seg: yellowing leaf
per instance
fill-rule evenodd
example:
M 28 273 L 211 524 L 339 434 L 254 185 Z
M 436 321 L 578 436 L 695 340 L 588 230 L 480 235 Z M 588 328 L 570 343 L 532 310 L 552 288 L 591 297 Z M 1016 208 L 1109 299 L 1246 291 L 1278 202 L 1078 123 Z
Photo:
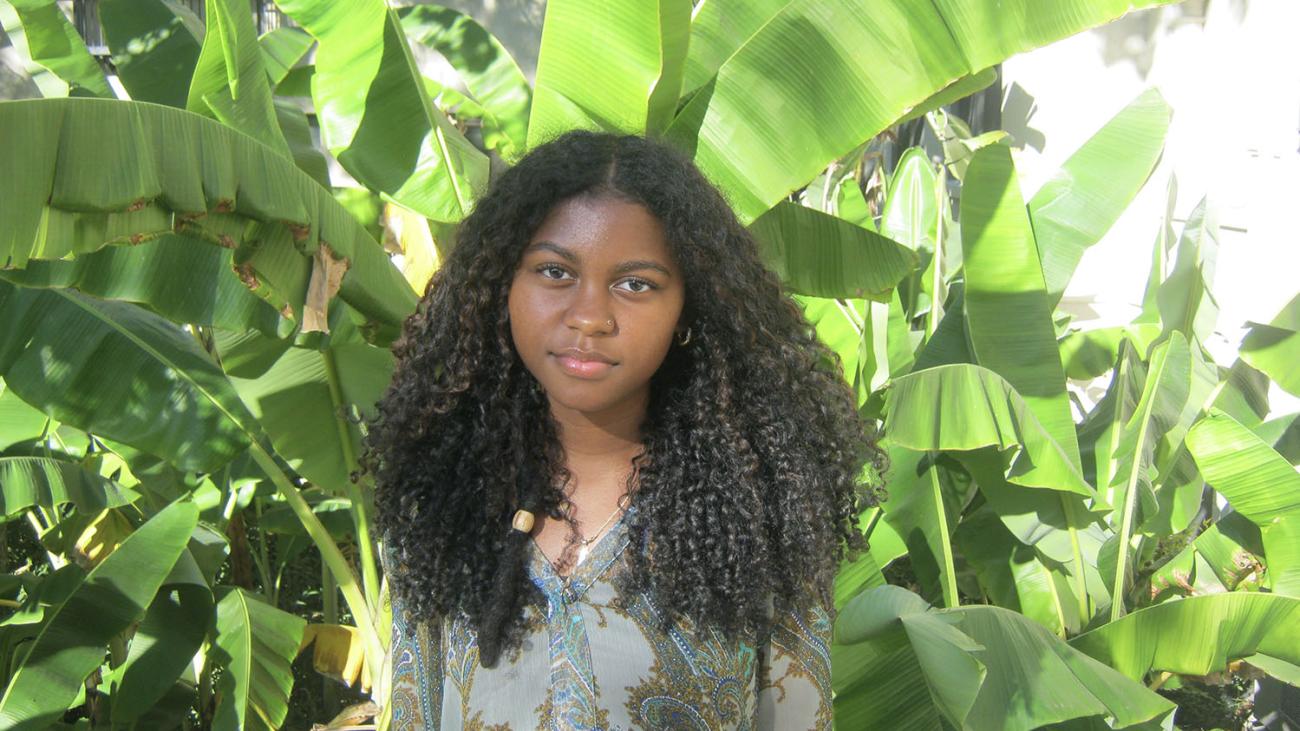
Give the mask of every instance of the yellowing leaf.
M 402 260 L 398 267 L 416 294 L 422 294 L 430 280 L 441 264 L 439 252 L 427 221 L 424 217 L 393 204 L 387 204 L 384 211 L 385 249 L 402 254 Z
M 351 688 L 360 679 L 362 692 L 369 692 L 371 685 L 370 672 L 365 662 L 363 640 L 358 630 L 354 626 L 313 623 L 306 626 L 298 653 L 313 645 L 313 666 L 317 672 L 343 682 Z
M 102 512 L 85 530 L 75 543 L 76 556 L 80 559 L 84 559 L 84 566 L 88 568 L 96 566 L 115 550 L 133 531 L 131 523 L 116 510 L 108 509 Z

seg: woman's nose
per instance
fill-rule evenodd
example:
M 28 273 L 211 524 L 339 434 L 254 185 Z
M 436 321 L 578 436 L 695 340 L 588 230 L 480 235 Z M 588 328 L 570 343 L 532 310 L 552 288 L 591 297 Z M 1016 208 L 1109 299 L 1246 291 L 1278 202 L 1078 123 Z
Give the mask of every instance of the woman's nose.
M 611 333 L 616 326 L 612 309 L 609 300 L 609 291 L 598 285 L 588 285 L 584 283 L 578 290 L 566 315 L 565 324 L 590 336 Z

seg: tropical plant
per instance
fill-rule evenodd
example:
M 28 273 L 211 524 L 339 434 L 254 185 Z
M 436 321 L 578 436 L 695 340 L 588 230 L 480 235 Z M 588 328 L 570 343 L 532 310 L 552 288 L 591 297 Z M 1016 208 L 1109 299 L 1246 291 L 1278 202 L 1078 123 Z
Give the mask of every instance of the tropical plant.
M 391 375 L 390 342 L 494 168 L 573 126 L 650 134 L 678 144 L 721 187 L 844 367 L 865 415 L 886 420 L 892 464 L 889 501 L 862 517 L 873 548 L 845 567 L 837 584 L 836 700 L 839 726 L 1026 728 L 1052 724 L 1135 726 L 1167 720 L 1172 706 L 1139 682 L 1210 673 L 1240 659 L 1295 683 L 1296 511 L 1294 417 L 1265 421 L 1267 377 L 1292 390 L 1298 304 L 1254 332 L 1231 369 L 1216 367 L 1200 345 L 1212 324 L 1213 209 L 1204 205 L 1177 240 L 1162 226 L 1142 317 L 1125 328 L 1075 332 L 1055 308 L 1082 252 L 1097 241 L 1145 182 L 1160 152 L 1169 110 L 1153 91 L 1119 114 L 1026 204 L 999 134 L 973 135 L 943 107 L 990 84 L 1001 60 L 1161 1 L 1074 0 L 840 3 L 550 0 L 535 83 L 530 85 L 501 45 L 467 15 L 431 5 L 393 9 L 380 0 L 282 0 L 277 6 L 295 23 L 259 36 L 246 2 L 207 0 L 205 20 L 166 0 L 100 0 L 99 19 L 116 74 L 112 85 L 53 0 L 7 0 L 0 18 L 46 99 L 0 102 L 0 478 L 6 543 L 0 602 L 14 611 L 0 622 L 0 717 L 8 728 L 42 728 L 79 719 L 131 728 L 278 728 L 289 718 L 296 659 L 310 645 L 315 670 L 356 687 L 338 725 L 384 718 L 388 613 L 366 483 L 352 483 L 362 423 Z M 897 124 L 923 120 L 944 141 L 942 165 L 910 149 L 890 171 L 882 206 L 863 197 L 877 148 Z M 1075 417 L 1065 381 L 1113 372 L 1106 399 Z M 458 84 L 425 76 L 416 58 L 436 52 L 459 74 Z M 331 158 L 359 185 L 331 189 Z M 303 584 L 294 573 L 319 559 L 320 575 Z
M 880 221 L 881 232 L 917 248 L 921 263 L 888 302 L 811 300 L 809 310 L 826 342 L 834 343 L 867 413 L 883 418 L 891 464 L 888 500 L 863 518 L 873 554 L 842 574 L 836 656 L 837 722 L 850 728 L 1032 728 L 1067 723 L 1121 728 L 1168 724 L 1175 705 L 1148 690 L 1216 673 L 1267 673 L 1294 684 L 1297 650 L 1294 516 L 1298 492 L 1295 414 L 1269 419 L 1269 378 L 1287 378 L 1285 350 L 1293 347 L 1295 301 L 1269 325 L 1255 325 L 1238 362 L 1217 366 L 1202 344 L 1215 327 L 1217 304 L 1210 289 L 1219 236 L 1213 206 L 1202 200 L 1176 238 L 1170 214 L 1158 230 L 1141 314 L 1129 325 L 1082 331 L 1056 306 L 1084 250 L 1097 242 L 1147 180 L 1162 149 L 1170 111 L 1156 91 L 1147 91 L 1086 142 L 1028 202 L 1022 199 L 1009 148 L 968 137 L 966 145 L 939 146 L 936 164 L 918 147 L 905 152 L 891 175 Z M 1106 395 L 1090 407 L 1067 389 L 1067 378 L 1088 380 L 1110 373 Z M 946 183 L 966 160 L 953 206 Z M 837 165 L 852 170 L 862 161 L 848 158 Z

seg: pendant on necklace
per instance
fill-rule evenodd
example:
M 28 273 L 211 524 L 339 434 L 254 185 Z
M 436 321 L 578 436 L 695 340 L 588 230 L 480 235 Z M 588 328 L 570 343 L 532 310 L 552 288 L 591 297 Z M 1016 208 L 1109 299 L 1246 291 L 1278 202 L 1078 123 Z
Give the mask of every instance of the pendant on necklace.
M 583 543 L 578 552 L 577 557 L 577 563 L 580 564 L 584 562 L 588 555 L 590 550 L 590 545 L 586 543 Z

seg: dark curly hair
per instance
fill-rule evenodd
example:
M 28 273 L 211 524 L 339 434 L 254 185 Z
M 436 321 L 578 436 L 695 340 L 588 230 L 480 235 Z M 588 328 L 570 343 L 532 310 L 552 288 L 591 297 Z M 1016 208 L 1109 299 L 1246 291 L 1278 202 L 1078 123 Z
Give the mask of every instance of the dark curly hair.
M 639 204 L 661 221 L 672 252 L 686 277 L 683 321 L 693 329 L 689 346 L 673 345 L 651 382 L 642 450 L 633 460 L 637 486 L 627 524 L 630 543 L 621 589 L 652 592 L 670 618 L 685 618 L 729 635 L 766 626 L 772 604 L 789 607 L 811 584 L 825 606 L 841 559 L 863 544 L 856 526 L 861 510 L 877 501 L 875 478 L 864 479 L 868 462 L 883 475 L 885 455 L 877 446 L 878 430 L 860 417 L 836 356 L 822 344 L 778 278 L 761 263 L 755 242 L 720 194 L 684 155 L 662 143 L 636 136 L 574 131 L 537 147 L 499 177 L 459 228 L 457 243 L 431 282 L 395 345 L 396 371 L 366 434 L 361 466 L 376 482 L 376 515 L 390 559 L 390 588 L 419 620 L 461 612 L 478 633 L 481 662 L 487 667 L 521 639 L 526 604 L 543 600 L 524 572 L 527 535 L 510 529 L 511 516 L 520 507 L 571 521 L 563 488 L 570 477 L 545 395 L 514 349 L 506 297 L 528 239 L 557 204 L 579 195 L 611 196 Z

